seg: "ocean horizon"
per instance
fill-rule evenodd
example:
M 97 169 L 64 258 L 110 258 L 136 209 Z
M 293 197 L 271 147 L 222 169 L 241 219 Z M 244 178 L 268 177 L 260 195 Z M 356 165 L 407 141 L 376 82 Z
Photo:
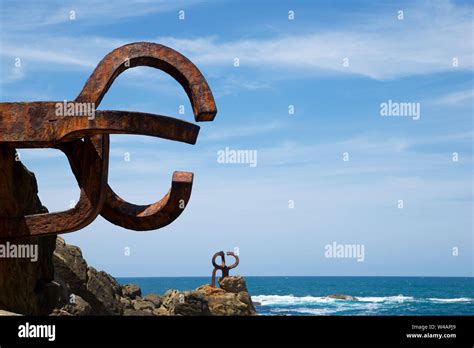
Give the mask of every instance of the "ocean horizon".
M 247 286 L 257 311 L 261 315 L 317 316 L 324 315 L 436 315 L 474 315 L 474 277 L 376 276 L 246 276 Z M 164 294 L 168 289 L 191 290 L 210 282 L 210 276 L 204 277 L 182 276 L 184 277 L 116 277 L 121 284 L 132 283 L 139 285 L 144 296 L 151 293 Z M 344 300 L 328 298 L 327 295 L 340 294 L 354 296 L 358 300 Z

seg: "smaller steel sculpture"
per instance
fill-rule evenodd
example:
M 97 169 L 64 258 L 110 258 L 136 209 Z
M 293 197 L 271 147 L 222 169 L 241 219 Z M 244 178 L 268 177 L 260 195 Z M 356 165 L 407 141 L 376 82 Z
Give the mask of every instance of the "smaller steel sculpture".
M 226 254 L 235 258 L 236 261 L 232 265 L 228 266 L 226 264 L 225 257 L 225 253 L 222 251 L 215 253 L 212 258 L 212 263 L 214 267 L 212 274 L 211 286 L 215 288 L 215 280 L 217 271 L 220 270 L 222 275 L 218 280 L 219 285 L 223 278 L 229 276 L 229 270 L 237 267 L 239 263 L 239 257 L 233 252 L 227 252 Z M 221 265 L 216 264 L 216 258 L 220 256 L 221 258 Z

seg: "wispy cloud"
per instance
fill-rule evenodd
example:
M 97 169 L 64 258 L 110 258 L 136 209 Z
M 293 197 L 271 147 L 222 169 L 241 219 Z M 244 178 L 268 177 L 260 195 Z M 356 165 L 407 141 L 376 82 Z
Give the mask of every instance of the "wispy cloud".
M 95 67 L 102 57 L 114 48 L 124 44 L 125 40 L 120 40 L 102 37 L 79 37 L 73 39 L 69 37 L 60 37 L 40 34 L 32 38 L 26 38 L 16 35 L 12 35 L 10 40 L 2 40 L 0 43 L 1 50 L 0 54 L 3 59 L 10 58 L 13 66 L 15 58 L 20 58 L 22 67 L 31 70 L 60 70 L 65 67 L 69 69 L 73 67 L 86 70 Z
M 186 38 L 172 37 L 138 38 L 163 43 L 185 53 L 195 64 L 211 66 L 215 69 L 233 69 L 234 59 L 239 57 L 241 69 L 278 69 L 279 74 L 273 74 L 274 78 L 299 78 L 322 73 L 347 73 L 359 75 L 378 80 L 392 79 L 400 77 L 449 71 L 472 70 L 474 60 L 472 42 L 473 21 L 470 15 L 473 7 L 464 8 L 445 1 L 434 3 L 422 3 L 405 9 L 406 19 L 399 21 L 394 14 L 388 13 L 381 19 L 374 20 L 372 15 L 367 15 L 371 25 L 367 23 L 351 23 L 350 28 L 272 37 L 241 39 L 230 41 L 215 36 Z M 2 40 L 2 56 L 22 56 L 36 62 L 71 65 L 90 68 L 112 48 L 129 41 L 123 38 L 87 37 L 55 37 L 38 35 L 33 38 L 24 37 L 20 39 L 13 34 Z M 132 4 L 123 5 L 122 10 L 110 9 L 108 4 L 99 6 L 98 13 L 118 13 L 139 11 L 142 2 L 137 2 L 136 6 Z M 261 88 L 262 85 L 251 82 L 248 88 Z M 460 64 L 455 68 L 452 63 L 454 57 Z M 146 11 L 152 11 L 155 7 L 150 5 Z M 344 66 L 344 58 L 348 59 L 348 66 Z M 34 68 L 45 68 L 43 63 Z M 91 15 L 97 11 L 90 9 Z M 161 2 L 158 7 L 167 5 Z
M 451 163 L 450 153 L 444 150 L 438 151 L 420 152 L 419 148 L 427 146 L 453 144 L 471 144 L 474 135 L 471 131 L 460 133 L 434 134 L 429 136 L 407 137 L 387 137 L 382 134 L 363 135 L 321 143 L 307 143 L 295 140 L 281 140 L 270 146 L 260 146 L 255 148 L 258 152 L 258 168 L 279 168 L 276 172 L 271 173 L 273 177 L 287 177 L 300 173 L 310 173 L 314 177 L 346 177 L 365 174 L 382 175 L 409 175 L 414 177 L 428 171 L 440 172 L 440 163 Z M 190 170 L 205 171 L 211 166 L 217 165 L 217 150 L 227 146 L 227 140 L 232 138 L 232 134 L 224 134 L 222 138 L 214 138 L 221 142 L 206 143 L 198 149 L 187 149 L 187 151 L 178 151 L 151 145 L 134 150 L 132 142 L 124 143 L 120 142 L 116 146 L 112 145 L 111 158 L 112 171 L 128 179 L 135 174 L 158 175 L 168 175 L 174 170 Z M 238 130 L 243 135 L 258 135 L 258 127 Z M 461 165 L 468 169 L 473 160 L 469 155 L 464 157 L 457 165 Z M 125 152 L 131 152 L 133 159 L 129 162 L 124 162 L 123 157 Z M 225 175 L 231 176 L 235 175 L 242 179 L 240 170 Z M 349 155 L 349 162 L 343 162 L 343 155 L 346 151 Z M 268 125 L 278 130 L 280 125 Z M 215 175 L 221 175 L 214 170 Z
M 242 90 L 250 91 L 265 90 L 271 89 L 271 85 L 267 82 L 259 81 L 255 76 L 251 78 L 245 77 L 241 75 L 237 77 L 235 76 L 227 76 L 222 80 L 222 84 L 218 90 L 215 94 L 216 97 L 220 97 L 237 93 Z
M 246 126 L 237 126 L 208 130 L 206 134 L 201 137 L 200 141 L 212 140 L 213 141 L 217 140 L 221 140 L 233 138 L 238 138 L 268 133 L 276 130 L 284 128 L 284 122 L 274 122 L 266 123 L 250 125 Z
M 202 2 L 202 0 L 178 0 L 174 1 L 158 0 L 126 0 L 106 1 L 80 0 L 59 2 L 45 1 L 23 0 L 21 6 L 16 3 L 7 4 L 2 2 L 0 14 L 0 21 L 5 30 L 11 31 L 23 31 L 41 28 L 76 21 L 83 25 L 111 24 L 124 19 L 136 17 L 141 17 L 158 13 L 182 9 L 187 9 L 197 3 Z
M 472 87 L 471 89 L 460 91 L 450 93 L 439 97 L 434 100 L 434 104 L 441 105 L 448 105 L 448 106 L 464 104 L 469 102 L 473 103 L 472 102 L 474 98 L 474 90 Z
M 421 3 L 405 9 L 406 19 L 399 21 L 393 13 L 386 13 L 382 19 L 374 19 L 369 13 L 367 17 L 368 23 L 361 24 L 351 23 L 351 28 L 261 39 L 248 39 L 233 41 L 220 41 L 214 37 L 192 39 L 170 38 L 160 38 L 160 41 L 185 52 L 200 64 L 225 65 L 231 67 L 235 58 L 239 58 L 241 69 L 248 67 L 262 69 L 275 68 L 284 70 L 282 75 L 289 78 L 288 71 L 298 76 L 323 72 L 346 73 L 356 74 L 379 80 L 391 79 L 406 76 L 458 70 L 473 70 L 473 46 L 466 41 L 472 42 L 473 22 L 471 15 L 473 7 L 458 7 L 446 1 L 434 3 Z M 457 58 L 458 66 L 453 67 L 453 58 Z M 343 64 L 347 57 L 347 67 Z

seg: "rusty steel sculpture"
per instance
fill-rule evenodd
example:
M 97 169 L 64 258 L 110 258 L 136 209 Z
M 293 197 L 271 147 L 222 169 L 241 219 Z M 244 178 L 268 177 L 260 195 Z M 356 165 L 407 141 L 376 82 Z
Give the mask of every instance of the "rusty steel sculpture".
M 219 269 L 221 272 L 221 276 L 218 280 L 219 286 L 221 281 L 225 277 L 229 276 L 229 270 L 237 267 L 239 263 L 239 257 L 233 252 L 229 252 L 225 253 L 222 251 L 215 253 L 212 258 L 212 264 L 214 267 L 212 274 L 211 284 L 209 284 L 213 287 L 215 287 L 216 274 Z M 235 261 L 232 265 L 228 266 L 226 264 L 225 255 L 234 257 Z M 216 262 L 217 257 L 221 257 L 221 263 L 219 266 Z
M 181 84 L 190 100 L 196 122 L 212 121 L 217 112 L 213 95 L 204 77 L 195 65 L 183 55 L 170 48 L 154 43 L 139 42 L 125 45 L 110 52 L 97 66 L 75 101 L 17 102 L 0 103 L 0 147 L 25 148 L 55 148 L 65 153 L 80 189 L 80 198 L 75 207 L 67 211 L 23 216 L 0 216 L 0 239 L 67 233 L 76 231 L 90 224 L 99 214 L 112 223 L 125 228 L 139 231 L 159 229 L 173 222 L 181 214 L 190 198 L 194 173 L 174 171 L 170 190 L 160 201 L 147 205 L 135 205 L 125 201 L 116 194 L 108 184 L 109 144 L 109 134 L 135 134 L 152 136 L 192 144 L 196 143 L 200 127 L 192 123 L 166 116 L 126 111 L 96 110 L 93 118 L 81 111 L 81 107 L 92 105 L 95 110 L 115 79 L 128 68 L 146 66 L 157 68 L 170 75 Z M 1 187 L 0 204 L 7 204 L 13 193 L 11 188 Z M 70 113 L 58 112 L 64 105 Z M 0 186 L 3 179 L 0 169 Z

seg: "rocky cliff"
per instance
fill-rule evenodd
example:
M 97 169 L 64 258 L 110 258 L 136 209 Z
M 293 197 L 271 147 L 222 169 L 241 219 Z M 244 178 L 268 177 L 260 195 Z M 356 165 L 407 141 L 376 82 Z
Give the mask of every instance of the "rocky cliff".
M 213 288 L 208 285 L 204 285 L 194 290 L 182 291 L 170 289 L 164 295 L 150 294 L 143 296 L 140 288 L 134 284 L 121 285 L 111 276 L 104 272 L 100 272 L 89 266 L 83 258 L 79 248 L 65 243 L 61 237 L 57 237 L 56 248 L 53 255 L 53 259 L 55 271 L 55 280 L 62 286 L 61 301 L 52 314 L 57 315 L 135 315 L 146 316 L 181 315 L 185 316 L 208 315 L 255 315 L 256 312 L 246 286 L 245 278 L 238 276 L 225 277 L 221 284 L 221 288 Z
M 21 245 L 37 245 L 38 253 L 36 263 L 26 258 L 0 258 L 0 308 L 8 311 L 38 315 L 50 313 L 55 306 L 60 287 L 54 280 L 54 272 L 52 260 L 56 236 L 45 237 L 23 238 L 12 241 L 8 240 L 0 240 L 0 244 L 14 243 Z M 46 208 L 42 205 L 37 195 L 38 189 L 34 174 L 27 170 L 18 159 L 14 149 L 4 146 L 0 146 L 0 203 L 0 216 L 19 217 L 30 214 L 47 212 Z
M 3 301 L 0 307 L 0 315 L 33 314 L 63 316 L 80 315 L 114 315 L 137 316 L 200 316 L 204 315 L 229 316 L 241 316 L 256 315 L 255 309 L 247 289 L 245 279 L 240 276 L 230 276 L 223 279 L 220 284 L 222 288 L 214 288 L 207 284 L 201 286 L 194 290 L 182 291 L 171 289 L 164 294 L 150 294 L 143 296 L 140 288 L 134 284 L 120 285 L 111 275 L 87 265 L 82 255 L 80 248 L 66 243 L 59 235 L 56 239 L 56 245 L 52 254 L 50 267 L 55 270 L 49 283 L 54 284 L 54 290 L 47 294 L 47 300 L 41 299 L 41 293 L 35 294 L 34 297 L 26 298 L 24 294 L 30 294 L 22 286 L 21 282 L 15 281 L 16 290 L 2 292 Z M 10 288 L 7 282 L 2 285 L 2 290 Z M 26 279 L 34 279 L 32 270 Z M 46 302 L 47 306 L 41 307 L 42 303 Z M 33 298 L 34 304 L 29 303 Z
M 0 316 L 15 313 L 30 315 L 252 315 L 256 313 L 243 278 L 238 276 L 225 278 L 221 285 L 222 289 L 217 289 L 204 285 L 194 290 L 184 291 L 170 290 L 163 295 L 151 294 L 143 297 L 139 287 L 132 284 L 122 286 L 110 275 L 87 265 L 80 248 L 67 244 L 60 236 L 15 239 L 14 241 L 0 240 L 3 245 L 7 243 L 37 245 L 38 253 L 36 263 L 26 258 L 0 258 Z M 18 161 L 15 150 L 4 146 L 0 146 L 0 163 L 4 163 L 0 169 L 0 216 L 8 216 L 21 217 L 28 214 L 43 213 L 48 212 L 37 196 L 38 190 L 35 176 Z

